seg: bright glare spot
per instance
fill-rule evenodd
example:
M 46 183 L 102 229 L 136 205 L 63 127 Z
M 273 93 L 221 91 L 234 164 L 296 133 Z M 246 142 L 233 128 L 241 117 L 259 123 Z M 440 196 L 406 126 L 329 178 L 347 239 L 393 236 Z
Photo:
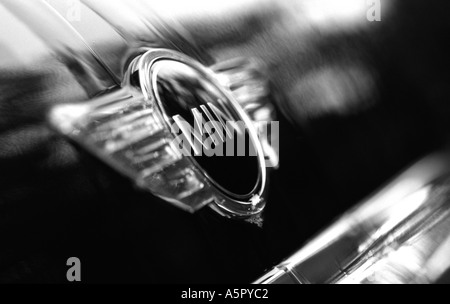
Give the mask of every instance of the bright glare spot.
M 366 21 L 366 13 L 368 8 L 365 0 L 304 0 L 304 2 L 301 6 L 305 14 L 309 20 L 317 24 L 326 25 L 339 22 L 340 25 L 346 25 L 341 22 L 348 23 L 356 21 Z

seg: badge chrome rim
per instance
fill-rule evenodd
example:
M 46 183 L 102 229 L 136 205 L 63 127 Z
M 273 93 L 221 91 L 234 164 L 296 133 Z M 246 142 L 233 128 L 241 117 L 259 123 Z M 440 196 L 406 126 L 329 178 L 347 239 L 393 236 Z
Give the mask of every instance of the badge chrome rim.
M 211 189 L 216 191 L 214 202 L 220 209 L 215 211 L 234 216 L 249 216 L 260 213 L 263 209 L 265 205 L 265 201 L 263 197 L 266 187 L 266 170 L 263 150 L 256 131 L 250 118 L 244 110 L 235 99 L 230 91 L 229 91 L 220 84 L 214 72 L 199 62 L 186 55 L 175 51 L 164 49 L 155 49 L 148 51 L 136 60 L 130 66 L 129 73 L 125 80 L 125 85 L 130 84 L 130 75 L 137 71 L 139 76 L 139 84 L 145 99 L 149 102 L 151 106 L 155 106 L 162 115 L 167 129 L 171 130 L 171 123 L 170 118 L 161 106 L 161 102 L 155 93 L 157 86 L 152 69 L 156 63 L 165 60 L 174 61 L 185 65 L 197 72 L 222 95 L 226 99 L 222 102 L 226 104 L 237 114 L 239 120 L 243 121 L 248 131 L 249 137 L 253 146 L 256 150 L 258 177 L 253 189 L 248 195 L 242 195 L 230 192 L 215 181 L 209 173 L 191 156 L 185 156 L 192 165 L 196 167 L 204 178 L 212 187 Z M 171 131 L 172 135 L 174 139 L 176 135 Z M 236 174 L 239 174 L 237 167 Z

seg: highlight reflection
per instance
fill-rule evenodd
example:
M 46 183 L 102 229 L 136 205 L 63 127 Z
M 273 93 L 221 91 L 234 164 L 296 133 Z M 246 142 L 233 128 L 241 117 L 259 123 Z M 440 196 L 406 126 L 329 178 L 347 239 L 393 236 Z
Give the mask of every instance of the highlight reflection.
M 450 268 L 448 256 L 450 250 L 448 232 L 450 228 L 450 191 L 448 171 L 449 160 L 447 156 L 435 155 L 419 163 L 373 197 L 350 211 L 296 254 L 282 263 L 277 268 L 260 279 L 257 283 L 280 283 L 289 278 L 296 278 L 290 283 L 378 283 L 398 284 L 403 283 L 433 283 L 440 279 Z

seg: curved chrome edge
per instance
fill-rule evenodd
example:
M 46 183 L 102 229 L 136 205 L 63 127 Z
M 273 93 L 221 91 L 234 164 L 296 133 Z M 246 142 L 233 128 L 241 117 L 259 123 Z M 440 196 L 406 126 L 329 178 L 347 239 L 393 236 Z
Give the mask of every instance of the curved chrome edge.
M 220 83 L 231 91 L 237 101 L 242 107 L 251 119 L 256 129 L 262 145 L 267 168 L 277 169 L 279 166 L 279 128 L 276 111 L 274 106 L 270 99 L 270 93 L 268 73 L 264 64 L 260 61 L 253 58 L 245 58 L 242 57 L 216 63 L 210 67 L 215 72 Z M 267 122 L 273 122 L 270 129 L 267 128 Z
M 84 103 L 55 106 L 49 116 L 49 122 L 59 132 L 82 146 L 115 169 L 135 181 L 138 186 L 147 190 L 169 202 L 190 212 L 194 212 L 208 204 L 221 215 L 236 218 L 252 218 L 257 222 L 256 216 L 262 212 L 265 206 L 266 178 L 266 169 L 264 165 L 264 153 L 251 119 L 235 99 L 232 93 L 222 87 L 212 70 L 183 54 L 168 49 L 152 49 L 136 59 L 132 60 L 121 89 Z M 151 68 L 153 63 L 162 59 L 169 59 L 181 62 L 197 70 L 220 91 L 245 123 L 257 152 L 260 166 L 260 181 L 255 191 L 245 200 L 231 197 L 213 185 L 203 171 L 190 158 L 180 154 L 172 144 L 173 134 L 155 100 L 151 77 Z M 139 85 L 130 81 L 132 75 L 136 70 L 139 74 Z
M 362 283 L 367 284 L 390 283 L 435 283 L 450 267 L 448 259 L 450 251 L 450 162 L 447 154 L 443 153 L 430 156 L 413 166 L 380 191 L 344 215 L 327 229 L 305 245 L 303 248 L 255 282 L 259 284 L 277 284 L 281 282 L 300 283 Z

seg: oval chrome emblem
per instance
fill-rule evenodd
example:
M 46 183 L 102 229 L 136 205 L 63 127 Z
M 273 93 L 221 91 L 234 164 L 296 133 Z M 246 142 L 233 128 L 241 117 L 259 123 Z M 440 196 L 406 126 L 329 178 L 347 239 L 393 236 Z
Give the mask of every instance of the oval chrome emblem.
M 152 81 L 157 103 L 163 112 L 166 120 L 176 136 L 178 146 L 186 156 L 192 156 L 195 163 L 208 177 L 210 181 L 225 193 L 236 198 L 252 195 L 261 177 L 260 166 L 257 151 L 246 124 L 223 93 L 203 76 L 200 72 L 181 62 L 170 60 L 162 60 L 155 63 L 152 67 Z
M 51 121 L 58 130 L 79 143 L 118 171 L 130 177 L 142 188 L 186 210 L 193 212 L 207 205 L 223 215 L 231 217 L 251 217 L 260 213 L 265 205 L 264 196 L 266 180 L 266 170 L 263 150 L 251 120 L 229 91 L 220 85 L 212 71 L 193 59 L 180 53 L 164 49 L 155 49 L 147 52 L 131 62 L 121 89 L 82 104 L 58 106 L 52 112 Z

